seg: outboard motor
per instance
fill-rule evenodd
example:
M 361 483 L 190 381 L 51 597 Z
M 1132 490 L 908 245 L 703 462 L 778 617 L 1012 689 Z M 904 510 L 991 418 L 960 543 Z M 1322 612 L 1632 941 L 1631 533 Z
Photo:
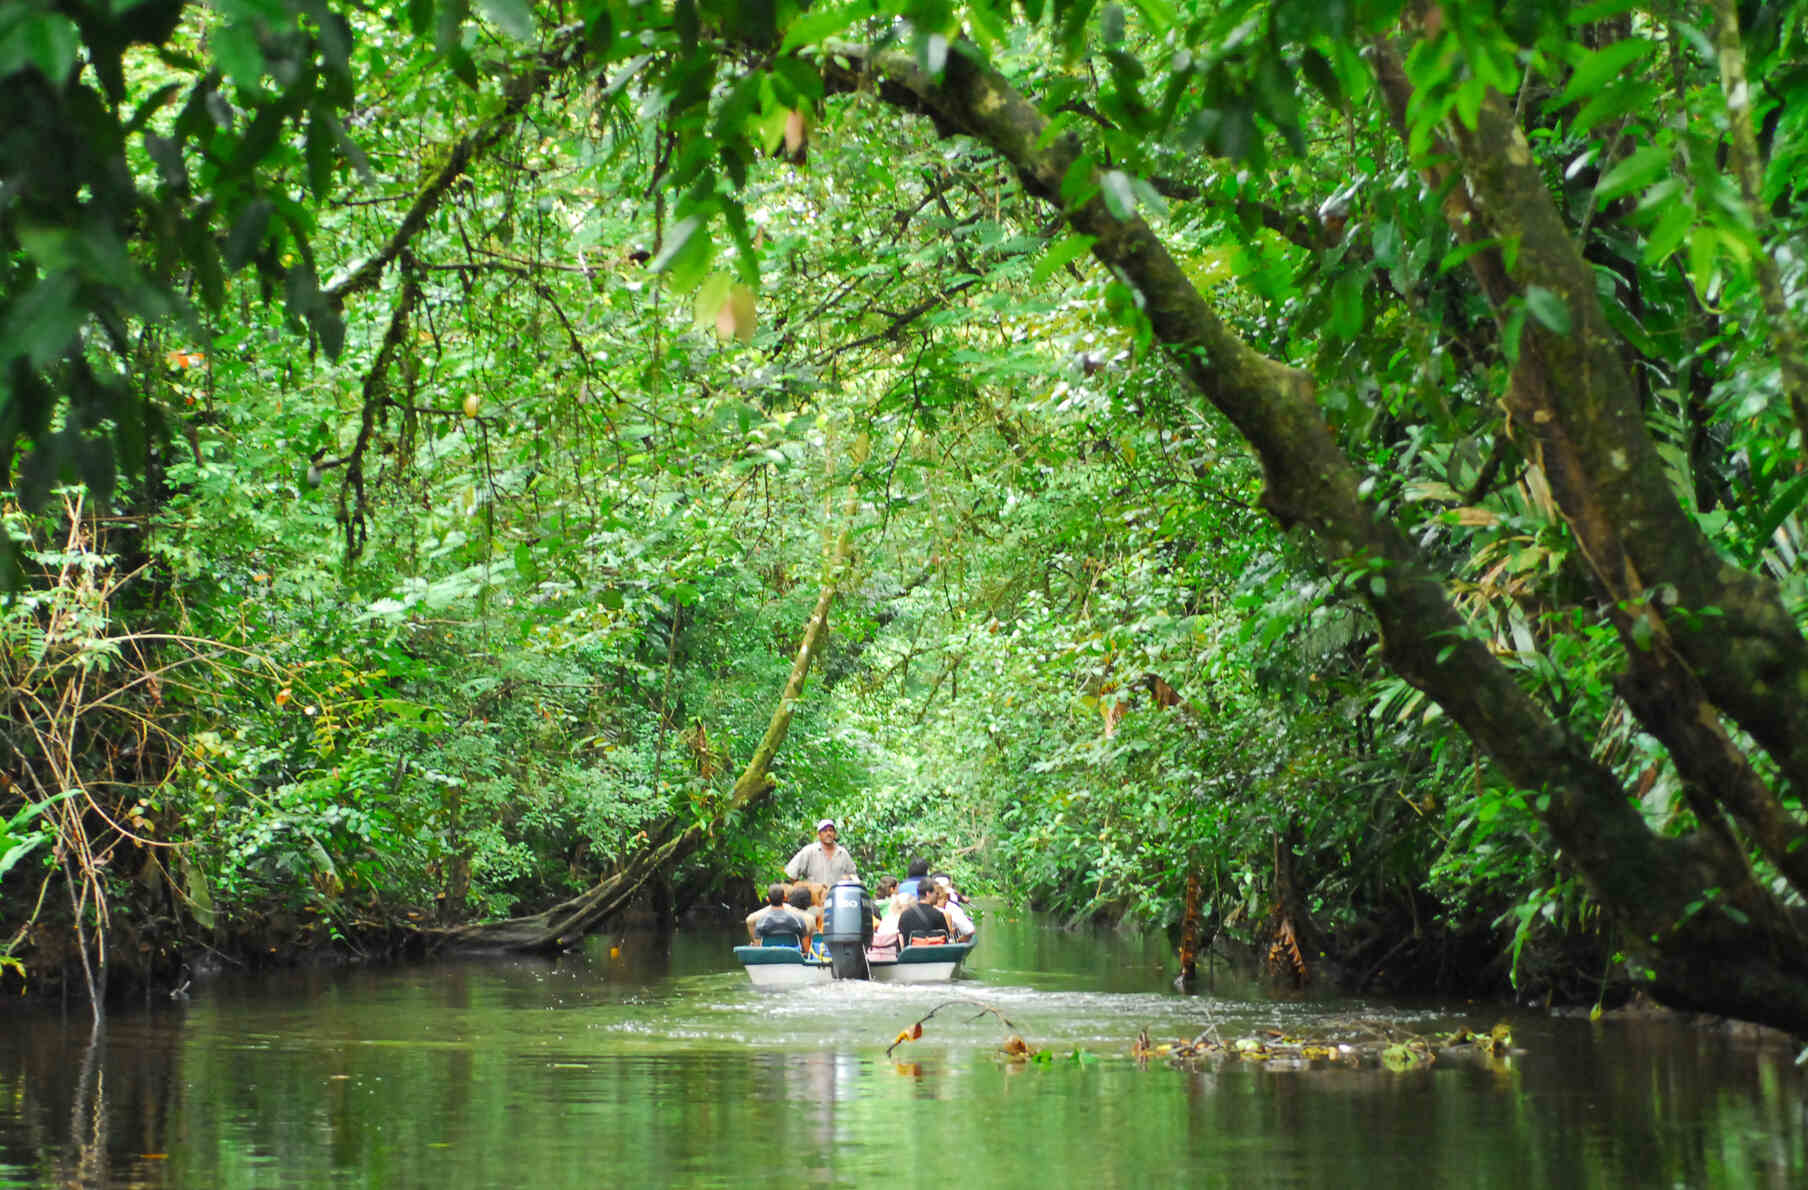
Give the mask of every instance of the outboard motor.
M 864 886 L 856 880 L 848 879 L 831 886 L 825 900 L 822 935 L 830 955 L 833 976 L 838 979 L 865 979 L 869 977 L 866 949 L 873 936 L 873 903 Z

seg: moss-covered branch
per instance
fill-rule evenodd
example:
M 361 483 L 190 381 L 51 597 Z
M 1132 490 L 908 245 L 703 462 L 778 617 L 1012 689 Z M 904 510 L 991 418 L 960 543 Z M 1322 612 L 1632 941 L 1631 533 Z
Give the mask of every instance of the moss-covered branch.
M 1383 627 L 1383 655 L 1390 667 L 1438 701 L 1516 784 L 1541 791 L 1539 813 L 1557 841 L 1651 967 L 1657 991 L 1682 1004 L 1717 998 L 1722 1010 L 1799 1029 L 1808 1027 L 1808 986 L 1790 986 L 1806 975 L 1792 917 L 1751 881 L 1740 858 L 1708 839 L 1663 839 L 1647 829 L 1617 778 L 1575 736 L 1538 706 L 1466 625 L 1415 548 L 1361 496 L 1358 475 L 1317 409 L 1311 376 L 1262 355 L 1236 335 L 1196 289 L 1146 222 L 1115 217 L 1097 194 L 1079 203 L 1062 203 L 1063 182 L 1084 166 L 1082 146 L 1071 136 L 1048 139 L 1042 114 L 996 72 L 962 51 L 951 55 L 944 76 L 932 79 L 908 54 L 850 55 L 851 67 L 827 67 L 832 87 L 872 89 L 889 102 L 928 115 L 942 132 L 972 135 L 1007 159 L 1026 191 L 1059 206 L 1070 230 L 1092 237 L 1092 255 L 1139 290 L 1151 329 L 1189 379 L 1247 438 L 1265 469 L 1265 505 L 1283 524 L 1309 529 L 1330 564 L 1366 575 L 1358 587 Z M 1700 910 L 1702 889 L 1726 890 L 1734 914 Z

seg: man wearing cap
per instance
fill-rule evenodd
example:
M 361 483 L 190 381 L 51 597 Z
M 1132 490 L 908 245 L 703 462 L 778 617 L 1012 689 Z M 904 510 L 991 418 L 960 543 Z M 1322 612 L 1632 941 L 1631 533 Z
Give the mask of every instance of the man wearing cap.
M 829 885 L 844 879 L 857 879 L 855 864 L 846 849 L 838 846 L 835 820 L 825 818 L 817 823 L 817 841 L 803 847 L 794 855 L 784 869 L 789 880 Z

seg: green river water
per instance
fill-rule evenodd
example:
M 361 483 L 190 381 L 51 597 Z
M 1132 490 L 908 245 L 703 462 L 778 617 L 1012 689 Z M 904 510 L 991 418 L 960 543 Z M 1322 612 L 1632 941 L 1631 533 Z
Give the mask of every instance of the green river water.
M 1111 934 L 1072 934 L 997 909 L 987 919 L 968 974 L 952 985 L 911 987 L 842 983 L 783 994 L 754 992 L 732 958 L 728 932 L 593 939 L 584 952 L 554 961 L 499 959 L 219 978 L 196 984 L 190 998 L 117 1009 L 93 1041 L 85 1006 L 59 1013 L 0 1006 L 0 1186 L 237 1187 L 797 1186 L 1000 1187 L 1560 1187 L 1797 1186 L 1808 1184 L 1808 1090 L 1792 1049 L 1671 1022 L 1563 1019 L 1491 1006 L 1339 1000 L 1276 1001 L 1220 975 L 1207 994 L 1174 993 L 1164 945 Z M 1505 1060 L 1442 1061 L 1426 1070 L 1139 1065 L 1128 1053 L 1139 1029 L 1170 1042 L 1215 1026 L 1226 1039 L 1265 1030 L 1359 1040 L 1383 1024 L 1428 1033 L 1463 1024 L 1483 1030 L 1504 1018 L 1513 1026 L 1514 1050 Z M 986 1002 L 1058 1059 L 1044 1066 L 999 1054 L 1006 1031 L 994 1017 L 946 1009 L 888 1060 L 885 1046 L 928 1009 L 957 996 Z

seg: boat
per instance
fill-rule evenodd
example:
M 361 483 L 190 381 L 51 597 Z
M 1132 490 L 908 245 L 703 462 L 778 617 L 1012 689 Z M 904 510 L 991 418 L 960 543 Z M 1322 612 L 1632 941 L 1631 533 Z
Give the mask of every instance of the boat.
M 789 989 L 842 979 L 897 983 L 943 982 L 950 980 L 974 947 L 975 942 L 922 941 L 901 949 L 873 949 L 873 904 L 864 887 L 857 880 L 844 880 L 831 887 L 825 902 L 822 941 L 826 952 L 807 952 L 771 939 L 768 945 L 735 946 L 734 951 L 756 988 Z
M 742 963 L 754 987 L 764 989 L 788 989 L 829 982 L 837 978 L 865 979 L 886 983 L 948 982 L 976 945 L 972 942 L 909 946 L 900 951 L 867 951 L 864 972 L 838 977 L 833 959 L 803 952 L 794 946 L 735 946 L 735 957 Z
M 869 952 L 870 977 L 878 982 L 897 983 L 944 982 L 950 980 L 974 947 L 973 940 L 962 943 L 946 943 L 934 945 L 912 945 L 889 957 L 875 957 Z
M 807 955 L 795 946 L 771 946 L 745 945 L 734 947 L 735 957 L 741 961 L 754 987 L 764 989 L 788 989 L 829 982 L 833 978 L 832 965 L 829 960 Z

